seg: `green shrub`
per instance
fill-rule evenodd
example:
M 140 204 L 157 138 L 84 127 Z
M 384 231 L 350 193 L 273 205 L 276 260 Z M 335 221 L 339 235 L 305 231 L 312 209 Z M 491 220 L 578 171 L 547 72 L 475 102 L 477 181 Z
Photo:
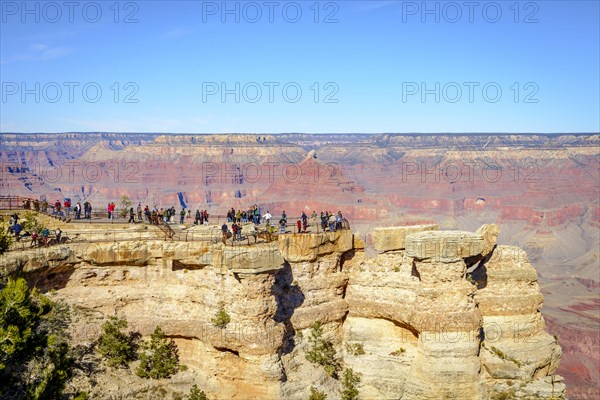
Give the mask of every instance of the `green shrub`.
M 357 386 L 360 382 L 360 378 L 358 374 L 354 374 L 356 373 L 350 368 L 344 370 L 342 382 L 342 386 L 343 388 L 342 393 L 342 397 L 341 395 L 342 400 L 356 400 L 359 393 Z
M 13 240 L 13 236 L 10 234 L 8 224 L 4 222 L 0 222 L 0 254 L 2 254 L 9 249 L 11 245 Z
M 324 392 L 320 391 L 313 387 L 311 387 L 310 390 L 310 395 L 308 399 L 309 400 L 325 400 L 327 399 L 327 395 Z
M 214 326 L 222 329 L 226 327 L 229 323 L 231 320 L 230 316 L 229 316 L 222 306 L 219 310 L 211 320 Z
M 187 397 L 187 400 L 208 400 L 208 398 L 205 393 L 198 388 L 196 384 L 194 384 L 190 390 L 190 392 Z
M 365 353 L 363 345 L 360 343 L 347 343 L 346 346 L 346 351 L 350 354 L 356 356 L 360 355 L 364 355 Z
M 127 328 L 127 320 L 112 316 L 102 325 L 102 333 L 98 341 L 98 350 L 102 356 L 106 358 L 109 365 L 117 368 L 119 367 L 126 368 L 128 363 L 135 359 L 135 347 L 136 349 L 135 336 L 132 334 L 128 335 L 121 331 Z
M 403 348 L 399 348 L 396 350 L 389 354 L 395 356 L 399 356 L 405 353 L 407 351 Z
M 24 231 L 31 232 L 36 232 L 40 233 L 46 228 L 43 224 L 39 222 L 34 213 L 28 210 L 25 214 L 21 223 Z
M 514 363 L 519 367 L 520 367 L 524 364 L 522 362 L 514 358 L 507 355 L 499 349 L 491 345 L 490 350 L 503 360 L 510 361 Z
M 467 280 L 471 285 L 475 285 L 478 289 L 479 287 L 479 283 L 474 279 L 472 274 L 467 274 L 466 276 Z
M 310 348 L 306 355 L 306 359 L 312 363 L 323 366 L 328 375 L 335 379 L 338 379 L 339 364 L 336 358 L 336 353 L 332 343 L 330 341 L 323 339 L 323 328 L 321 323 L 318 321 L 311 326 L 310 338 L 308 339 Z
M 179 361 L 178 348 L 173 340 L 166 338 L 164 333 L 158 325 L 151 336 L 151 340 L 142 344 L 139 358 L 141 362 L 136 370 L 136 374 L 141 377 L 154 379 L 169 378 L 180 370 Z
M 120 217 L 125 218 L 129 215 L 129 211 L 133 203 L 127 195 L 122 195 L 120 198 L 120 202 L 121 208 L 119 212 Z
M 516 389 L 511 389 L 510 390 L 497 392 L 493 393 L 490 398 L 492 400 L 511 400 L 515 398 Z

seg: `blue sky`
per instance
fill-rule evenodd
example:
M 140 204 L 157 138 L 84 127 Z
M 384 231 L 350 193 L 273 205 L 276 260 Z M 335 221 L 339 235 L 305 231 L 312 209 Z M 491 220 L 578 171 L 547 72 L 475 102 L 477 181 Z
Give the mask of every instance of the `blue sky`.
M 371 133 L 387 132 L 600 132 L 600 31 L 599 1 L 446 2 L 396 1 L 206 1 L 72 2 L 26 2 L 1 0 L 0 65 L 0 132 L 53 132 L 82 131 L 204 133 L 350 132 Z

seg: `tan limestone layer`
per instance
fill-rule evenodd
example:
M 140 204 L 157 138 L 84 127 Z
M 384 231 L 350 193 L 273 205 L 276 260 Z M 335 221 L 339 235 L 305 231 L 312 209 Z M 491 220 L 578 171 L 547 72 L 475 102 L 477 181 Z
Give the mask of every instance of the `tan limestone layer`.
M 382 252 L 397 250 L 403 250 L 405 247 L 405 239 L 408 235 L 419 232 L 425 231 L 438 230 L 440 225 L 434 224 L 428 224 L 426 225 L 403 226 L 395 227 L 387 227 L 375 228 L 373 232 L 373 240 L 375 249 Z
M 289 234 L 279 235 L 278 240 L 280 252 L 284 259 L 289 262 L 315 261 L 322 256 L 333 253 L 342 253 L 351 250 L 353 245 L 353 233 L 349 230 L 340 230 L 335 232 L 327 232 L 316 234 L 307 233 L 305 234 Z
M 426 231 L 410 234 L 406 239 L 406 248 L 408 256 L 418 259 L 430 259 L 444 262 L 458 261 L 465 258 L 480 255 L 486 246 L 482 235 L 470 232 L 458 231 Z

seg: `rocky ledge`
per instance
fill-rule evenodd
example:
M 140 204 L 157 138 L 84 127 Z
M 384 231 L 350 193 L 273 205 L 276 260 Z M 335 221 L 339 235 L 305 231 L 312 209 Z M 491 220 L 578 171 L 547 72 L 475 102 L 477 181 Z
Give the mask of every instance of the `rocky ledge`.
M 547 334 L 540 310 L 543 302 L 535 272 L 525 252 L 516 247 L 496 245 L 499 227 L 485 224 L 477 232 L 443 231 L 436 224 L 375 229 L 373 254 L 348 230 L 315 234 L 281 234 L 276 242 L 231 246 L 209 242 L 176 242 L 143 239 L 103 242 L 66 244 L 49 248 L 7 252 L 0 257 L 0 267 L 11 272 L 23 272 L 33 284 L 58 296 L 78 309 L 87 310 L 87 317 L 80 325 L 74 339 L 84 341 L 94 337 L 106 315 L 126 317 L 131 327 L 147 337 L 158 324 L 179 346 L 181 359 L 190 369 L 170 384 L 160 384 L 163 391 L 175 393 L 196 383 L 212 398 L 307 399 L 311 385 L 337 399 L 342 384 L 306 358 L 310 345 L 311 325 L 320 321 L 324 337 L 333 344 L 340 367 L 351 368 L 361 376 L 360 398 L 409 399 L 491 399 L 495 398 L 560 399 L 567 397 L 562 377 L 555 375 L 562 353 L 556 338 Z M 147 387 L 136 390 L 132 382 L 100 380 L 89 392 L 95 398 L 143 398 Z M 232 320 L 225 328 L 215 327 L 211 320 L 219 309 L 224 309 Z

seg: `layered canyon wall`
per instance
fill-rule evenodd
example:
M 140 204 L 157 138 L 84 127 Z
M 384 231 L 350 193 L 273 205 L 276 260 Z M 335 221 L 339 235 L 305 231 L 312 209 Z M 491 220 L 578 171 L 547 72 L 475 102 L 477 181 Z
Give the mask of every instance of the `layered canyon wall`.
M 341 210 L 368 247 L 372 247 L 375 239 L 369 233 L 377 226 L 437 224 L 454 229 L 472 231 L 488 221 L 502 226 L 499 240 L 527 252 L 537 271 L 545 303 L 543 310 L 550 332 L 558 336 L 565 353 L 559 372 L 568 382 L 571 398 L 594 399 L 600 396 L 600 302 L 598 295 L 600 249 L 600 137 L 599 133 L 550 135 L 456 134 L 305 135 L 301 134 L 255 135 L 180 135 L 103 133 L 15 134 L 0 134 L 1 195 L 46 196 L 51 202 L 68 197 L 75 201 L 90 201 L 96 211 L 104 210 L 107 201 L 119 202 L 120 195 L 127 195 L 137 204 L 165 207 L 185 205 L 189 209 L 207 209 L 212 216 L 223 215 L 229 207 L 242 208 L 255 204 L 277 216 L 284 209 L 294 218 L 302 211 Z

